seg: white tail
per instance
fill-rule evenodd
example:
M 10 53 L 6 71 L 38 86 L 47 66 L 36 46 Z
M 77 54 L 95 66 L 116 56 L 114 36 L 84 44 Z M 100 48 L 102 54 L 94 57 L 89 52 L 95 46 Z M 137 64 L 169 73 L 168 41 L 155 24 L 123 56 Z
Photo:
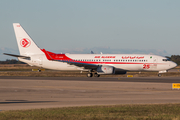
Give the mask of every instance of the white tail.
M 43 52 L 41 50 L 34 42 L 30 37 L 25 31 L 19 23 L 13 23 L 13 25 L 16 37 L 19 50 L 20 54 L 21 55 L 25 55 L 27 56 L 37 54 L 43 54 Z

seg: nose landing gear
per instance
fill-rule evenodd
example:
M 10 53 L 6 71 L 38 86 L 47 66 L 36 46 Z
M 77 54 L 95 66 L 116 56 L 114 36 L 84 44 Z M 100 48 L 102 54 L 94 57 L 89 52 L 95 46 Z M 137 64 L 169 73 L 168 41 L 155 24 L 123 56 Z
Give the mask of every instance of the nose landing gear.
M 159 77 L 163 76 L 159 73 L 158 76 Z

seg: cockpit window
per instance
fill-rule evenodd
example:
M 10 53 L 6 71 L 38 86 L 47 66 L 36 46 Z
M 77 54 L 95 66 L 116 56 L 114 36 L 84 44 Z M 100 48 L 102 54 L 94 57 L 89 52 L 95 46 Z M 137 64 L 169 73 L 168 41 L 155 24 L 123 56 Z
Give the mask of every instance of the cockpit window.
M 164 61 L 170 61 L 170 59 L 166 58 L 168 59 L 161 59 Z

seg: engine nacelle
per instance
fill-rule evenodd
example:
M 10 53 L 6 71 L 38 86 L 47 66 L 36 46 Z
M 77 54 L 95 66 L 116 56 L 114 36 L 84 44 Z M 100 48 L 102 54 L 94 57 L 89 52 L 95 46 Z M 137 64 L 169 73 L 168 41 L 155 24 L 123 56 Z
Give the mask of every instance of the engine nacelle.
M 112 66 L 99 66 L 97 69 L 97 74 L 126 74 L 126 71 L 125 71 L 121 69 L 117 69 Z
M 114 67 L 110 66 L 99 66 L 97 69 L 97 74 L 113 74 L 114 70 Z

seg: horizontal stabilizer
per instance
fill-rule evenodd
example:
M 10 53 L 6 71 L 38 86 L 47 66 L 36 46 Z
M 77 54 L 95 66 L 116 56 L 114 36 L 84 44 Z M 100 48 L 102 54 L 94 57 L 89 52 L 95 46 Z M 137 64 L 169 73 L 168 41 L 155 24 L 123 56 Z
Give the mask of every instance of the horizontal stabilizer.
M 31 57 L 19 55 L 12 54 L 4 53 L 2 54 L 7 55 L 15 57 L 28 58 L 29 58 Z

